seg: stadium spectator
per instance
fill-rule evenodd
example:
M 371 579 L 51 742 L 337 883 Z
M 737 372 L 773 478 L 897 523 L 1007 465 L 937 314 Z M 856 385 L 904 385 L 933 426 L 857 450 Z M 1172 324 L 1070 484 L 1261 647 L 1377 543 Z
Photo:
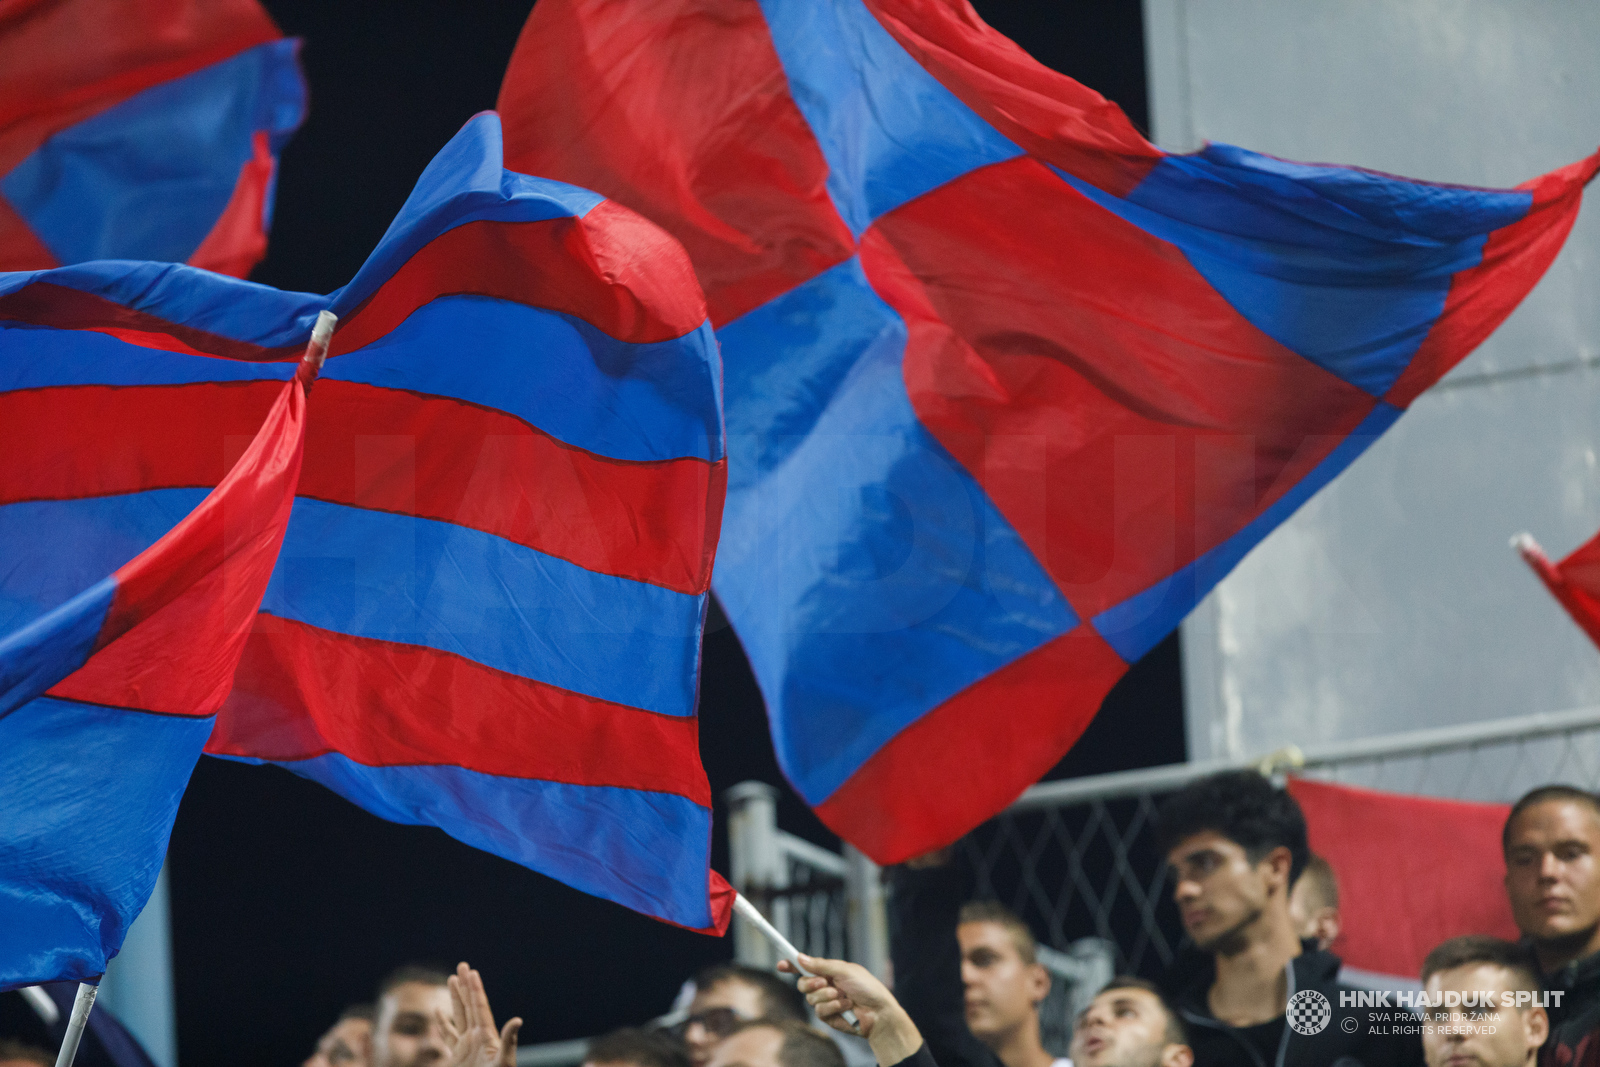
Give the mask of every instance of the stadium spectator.
M 1102 989 L 1075 1022 L 1072 1043 L 1072 1060 L 1076 1067 L 1192 1067 L 1194 1057 L 1182 1019 L 1154 984 L 1135 977 L 1116 977 Z
M 899 1001 L 925 1037 L 931 1057 L 946 1067 L 1065 1067 L 1070 1063 L 1045 1050 L 1040 1039 L 1039 1006 L 1050 990 L 1050 975 L 1037 961 L 1037 942 L 1026 924 L 997 902 L 964 902 L 967 895 L 963 877 L 950 860 L 949 850 L 942 850 L 896 869 L 890 903 L 891 952 Z
M 1515 921 L 1532 948 L 1545 988 L 1562 992 L 1559 1004 L 1550 1007 L 1551 1035 L 1542 1061 L 1575 1067 L 1600 1064 L 1600 858 L 1600 801 L 1592 794 L 1566 785 L 1536 788 L 1516 802 L 1508 816 L 1503 833 L 1507 892 Z
M 0 1038 L 0 1067 L 53 1067 L 56 1057 L 43 1049 L 7 1038 Z
M 662 1031 L 637 1028 L 623 1028 L 599 1037 L 590 1043 L 582 1067 L 689 1067 L 688 1055 L 684 1046 L 670 1034 Z
M 1318 948 L 1329 949 L 1338 936 L 1342 927 L 1339 908 L 1339 891 L 1336 875 L 1328 861 L 1324 857 L 1314 854 L 1309 857 L 1305 870 L 1295 882 L 1290 894 L 1289 907 L 1291 919 L 1300 939 L 1316 941 Z
M 1340 959 L 1299 937 L 1287 907 L 1290 889 L 1309 859 L 1305 818 L 1293 798 L 1254 771 L 1227 772 L 1196 781 L 1164 800 L 1159 812 L 1158 842 L 1175 877 L 1174 897 L 1185 929 L 1199 953 L 1168 971 L 1168 989 L 1188 1030 L 1196 1066 L 1332 1064 L 1344 1057 L 1365 1067 L 1421 1063 L 1420 1039 L 1369 1023 L 1365 1012 L 1341 1005 L 1340 993 L 1356 991 L 1337 982 Z M 1297 1028 L 1287 1025 L 1291 993 L 1301 996 L 1295 1003 Z
M 519 1017 L 508 1021 L 503 1030 L 496 1031 L 480 974 L 462 962 L 453 976 L 411 964 L 394 971 L 380 984 L 371 1058 L 372 1067 L 516 1067 L 516 1036 L 523 1022 Z
M 714 1048 L 742 1022 L 761 1019 L 805 1023 L 808 1017 L 804 998 L 788 982 L 771 972 L 740 965 L 716 965 L 701 971 L 694 979 L 695 994 L 689 1008 L 689 1016 L 679 1027 L 693 1067 L 707 1067 Z
M 375 1010 L 371 1004 L 348 1006 L 335 1023 L 319 1040 L 311 1056 L 304 1061 L 302 1067 L 367 1067 L 370 1061 L 370 1048 Z
M 790 1020 L 757 1019 L 739 1023 L 726 1038 L 717 1044 L 712 1053 L 709 1067 L 845 1067 L 845 1061 L 838 1047 L 832 1040 L 801 1022 Z
M 1443 1001 L 1445 992 L 1459 993 L 1461 1004 L 1425 1008 L 1424 1045 L 1428 1067 L 1532 1067 L 1549 1032 L 1549 1021 L 1543 1008 L 1533 1003 L 1505 1006 L 1503 995 L 1526 993 L 1531 1001 L 1542 988 L 1527 949 L 1511 942 L 1487 936 L 1465 936 L 1447 940 L 1434 949 L 1423 962 L 1422 983 L 1431 1000 Z

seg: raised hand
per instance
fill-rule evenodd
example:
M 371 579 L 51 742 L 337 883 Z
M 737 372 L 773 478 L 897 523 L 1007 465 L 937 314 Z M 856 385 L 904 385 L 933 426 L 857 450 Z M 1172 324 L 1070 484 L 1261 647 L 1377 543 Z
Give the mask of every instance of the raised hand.
M 452 1017 L 438 1016 L 440 1029 L 449 1052 L 448 1067 L 516 1067 L 517 1034 L 523 1024 L 520 1018 L 509 1019 L 502 1030 L 497 1031 L 480 974 L 463 962 L 458 964 L 457 973 L 449 977 L 448 983 L 452 1001 Z
M 915 1054 L 923 1039 L 908 1015 L 885 986 L 863 966 L 843 961 L 812 957 L 801 954 L 800 966 L 810 974 L 799 977 L 798 987 L 823 1022 L 845 1033 L 858 1033 L 867 1039 L 880 1065 L 890 1067 Z M 854 1010 L 860 1029 L 851 1027 L 843 1018 L 845 1010 Z M 780 970 L 795 973 L 795 969 L 786 960 L 778 964 Z

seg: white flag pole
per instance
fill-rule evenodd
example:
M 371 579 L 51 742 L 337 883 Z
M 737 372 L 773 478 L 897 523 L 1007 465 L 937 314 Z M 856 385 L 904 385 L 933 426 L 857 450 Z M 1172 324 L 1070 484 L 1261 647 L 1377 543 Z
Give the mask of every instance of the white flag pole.
M 734 902 L 735 911 L 750 923 L 770 941 L 781 957 L 786 960 L 801 974 L 808 975 L 813 973 L 801 967 L 798 950 L 747 898 L 736 892 Z M 859 1020 L 853 1011 L 847 1009 L 843 1014 L 844 1020 L 859 1032 Z
M 56 1062 L 56 1067 L 72 1067 L 89 1015 L 97 995 L 97 985 L 88 983 L 80 983 L 76 995 L 66 1030 Z

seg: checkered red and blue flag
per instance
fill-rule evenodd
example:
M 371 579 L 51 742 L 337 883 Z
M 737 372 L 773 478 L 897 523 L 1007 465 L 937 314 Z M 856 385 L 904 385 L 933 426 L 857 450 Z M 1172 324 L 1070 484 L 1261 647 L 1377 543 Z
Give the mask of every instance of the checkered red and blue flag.
M 256 0 L 72 0 L 44 3 L 13 0 L 0 4 L 0 271 L 34 270 L 106 258 L 186 262 L 243 278 L 265 253 L 279 153 L 305 117 L 306 94 L 297 59 L 298 41 L 286 40 Z
M 350 285 L 329 296 L 284 292 L 177 265 L 109 262 L 6 278 L 0 301 L 0 427 L 12 488 L 0 508 L 0 589 L 103 556 L 103 575 L 158 537 L 221 479 L 230 442 L 259 425 L 321 310 L 340 316 L 307 423 L 305 459 L 281 552 L 205 751 L 286 766 L 392 821 L 438 826 L 461 840 L 647 914 L 694 929 L 724 929 L 732 899 L 709 869 L 711 803 L 698 751 L 696 705 L 700 638 L 725 488 L 719 356 L 699 288 L 681 246 L 631 211 L 577 187 L 503 171 L 497 115 L 476 116 L 431 163 L 388 232 Z M 87 524 L 119 533 L 87 547 L 71 533 Z M 94 462 L 66 463 L 67 441 Z
M 1176 156 L 1150 145 L 1112 103 L 1034 61 L 958 0 L 650 0 L 619 9 L 600 0 L 540 0 L 523 32 L 501 91 L 510 167 L 592 187 L 661 224 L 683 242 L 699 275 L 724 353 L 730 461 L 725 531 L 714 586 L 759 679 L 783 771 L 828 825 L 883 863 L 947 843 L 1007 804 L 1062 757 L 1128 666 L 1153 647 L 1251 548 L 1353 460 L 1512 311 L 1559 251 L 1599 156 L 1506 191 L 1436 185 L 1349 168 L 1286 162 L 1222 144 Z

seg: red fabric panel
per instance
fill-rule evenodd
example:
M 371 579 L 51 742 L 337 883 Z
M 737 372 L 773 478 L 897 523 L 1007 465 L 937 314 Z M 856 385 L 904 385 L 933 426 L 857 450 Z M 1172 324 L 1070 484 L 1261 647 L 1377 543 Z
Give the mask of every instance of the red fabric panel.
M 851 256 L 855 244 L 827 195 L 825 159 L 794 102 L 759 6 L 746 0 L 642 0 L 629 6 L 625 18 L 607 0 L 542 0 L 530 16 L 512 56 L 499 97 L 507 168 L 580 185 L 614 198 L 664 228 L 685 245 L 702 284 L 714 326 L 719 326 Z
M 584 220 L 568 217 L 536 222 L 473 221 L 447 231 L 417 251 L 377 291 L 341 321 L 330 348 L 330 357 L 360 348 L 388 334 L 419 307 L 440 296 L 465 293 L 488 296 L 573 315 L 626 343 L 649 343 L 670 340 L 692 332 L 707 319 L 699 291 L 684 281 L 693 275 L 682 250 L 661 231 L 615 205 L 600 204 Z M 518 263 L 518 270 L 507 271 L 508 263 Z
M 191 265 L 244 279 L 267 252 L 267 237 L 264 227 L 265 208 L 276 165 L 271 153 L 268 133 L 257 130 L 252 139 L 253 158 L 244 163 L 229 203 L 188 261 Z
M 102 111 L 150 87 L 180 77 L 280 36 L 278 29 L 255 0 L 9 0 L 0 6 L 0 175 L 4 175 L 54 133 Z
M 9 203 L 0 194 L 0 271 L 25 271 L 49 269 L 60 265 L 53 254 Z
M 1188 563 L 1239 530 L 1320 462 L 1373 409 L 1373 398 L 1268 338 L 1234 311 L 1176 249 L 1092 203 L 1035 160 L 1023 158 L 976 170 L 883 216 L 863 239 L 862 262 L 875 288 L 905 319 L 910 330 L 903 372 L 918 418 L 980 483 L 1083 617 L 1092 617 Z
M 726 475 L 725 463 L 689 458 L 655 462 L 629 462 L 603 457 L 566 445 L 511 416 L 456 400 L 325 378 L 317 385 L 299 496 L 455 523 L 493 534 L 595 571 L 698 594 L 709 585 Z M 78 386 L 0 393 L 0 452 L 9 459 L 0 472 L 0 504 L 218 484 L 227 469 L 229 444 L 242 445 L 283 386 L 272 381 L 133 387 Z
M 673 793 L 710 807 L 709 786 L 699 762 L 697 718 L 662 715 L 596 699 L 502 672 L 435 649 L 339 634 L 263 613 L 240 662 L 234 687 L 205 751 L 285 762 L 337 751 L 366 766 L 452 765 L 487 774 Z M 410 694 L 407 700 L 392 699 L 396 690 Z
M 1560 250 L 1578 214 L 1583 187 L 1600 170 L 1600 152 L 1518 186 L 1533 193 L 1533 204 L 1525 218 L 1490 235 L 1478 265 L 1455 275 L 1442 312 L 1407 367 L 1385 396 L 1387 402 L 1403 409 L 1482 343 L 1509 315 L 1543 275 Z
M 1333 947 L 1348 967 L 1416 980 L 1427 953 L 1447 938 L 1471 933 L 1488 934 L 1513 940 L 1519 937 L 1505 893 L 1501 831 L 1510 806 L 1407 796 L 1291 777 L 1288 788 L 1305 812 L 1312 851 L 1326 858 L 1338 876 L 1343 933 Z
M 1143 138 L 1119 107 L 1091 89 L 1040 64 L 1009 39 L 984 23 L 967 0 L 865 0 L 866 5 L 906 51 L 943 85 L 999 131 L 1029 153 L 1119 197 L 1129 193 L 1166 154 Z
M 1081 625 L 981 680 L 924 715 L 881 748 L 815 811 L 825 824 L 882 865 L 895 864 L 961 837 L 973 825 L 973 812 L 999 812 L 1061 759 L 1093 718 L 1107 692 L 1126 671 L 1128 666 L 1088 625 Z
M 208 716 L 216 713 L 232 686 L 235 668 L 274 567 L 291 512 L 304 444 L 305 392 L 298 380 L 277 386 L 277 398 L 244 454 L 203 502 L 156 543 L 116 571 L 117 590 L 88 663 L 48 691 L 53 696 L 178 715 Z
M 0 298 L 0 320 L 32 323 L 59 329 L 80 329 L 104 333 L 138 346 L 196 355 L 205 355 L 249 361 L 276 361 L 299 357 L 300 347 L 271 349 L 161 319 L 99 296 L 47 282 L 33 282 Z
M 1600 647 L 1600 537 L 1596 537 L 1575 551 L 1559 564 L 1552 564 L 1538 545 L 1528 542 L 1517 546 L 1521 555 L 1573 619 L 1596 644 Z

